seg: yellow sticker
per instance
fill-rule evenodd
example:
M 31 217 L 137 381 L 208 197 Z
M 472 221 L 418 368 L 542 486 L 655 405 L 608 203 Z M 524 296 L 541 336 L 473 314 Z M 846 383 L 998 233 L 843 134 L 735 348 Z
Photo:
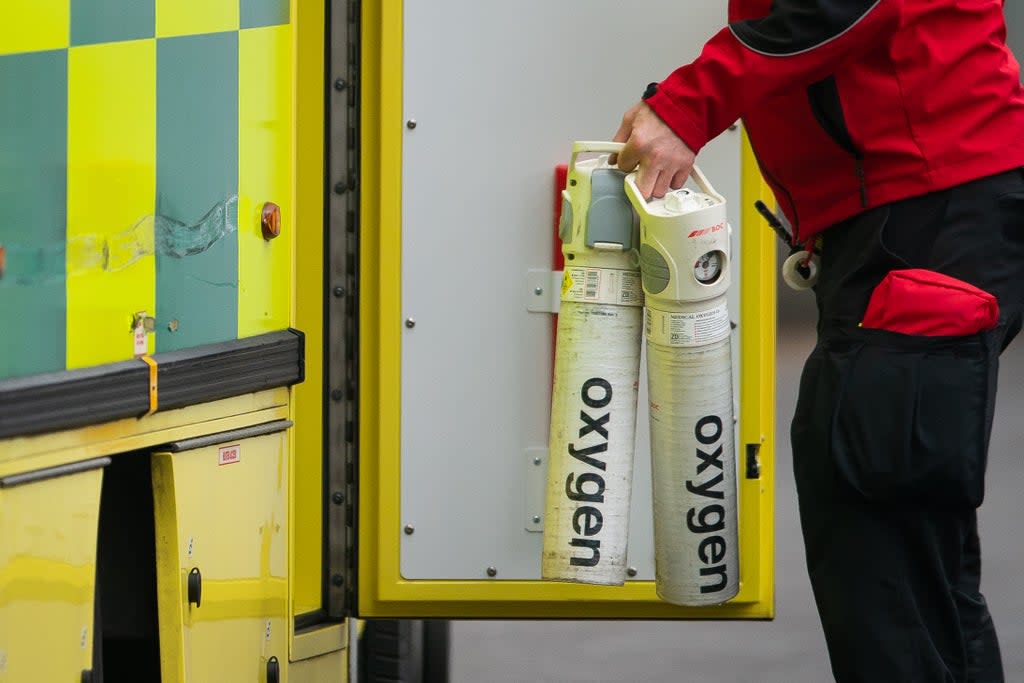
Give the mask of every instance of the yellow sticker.
M 574 283 L 570 274 L 569 270 L 564 270 L 561 292 L 563 296 L 571 289 Z

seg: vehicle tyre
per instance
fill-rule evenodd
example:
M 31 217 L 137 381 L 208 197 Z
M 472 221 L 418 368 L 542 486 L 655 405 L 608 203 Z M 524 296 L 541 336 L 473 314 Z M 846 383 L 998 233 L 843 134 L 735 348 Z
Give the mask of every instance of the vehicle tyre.
M 447 683 L 450 640 L 450 623 L 445 620 L 413 620 L 371 619 L 365 621 L 359 644 L 358 660 L 359 666 L 359 683 Z

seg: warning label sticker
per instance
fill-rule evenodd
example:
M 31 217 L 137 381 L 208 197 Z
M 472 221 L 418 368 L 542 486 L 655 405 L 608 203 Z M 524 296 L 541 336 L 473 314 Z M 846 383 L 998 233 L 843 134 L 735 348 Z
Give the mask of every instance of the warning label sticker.
M 564 270 L 562 288 L 562 300 L 564 301 L 632 306 L 643 306 L 644 298 L 640 274 L 636 271 L 600 268 L 569 267 Z
M 133 354 L 138 357 L 147 354 L 148 350 L 147 332 L 145 326 L 146 313 L 144 311 L 136 314 L 134 326 L 132 330 L 133 342 Z
M 649 341 L 665 346 L 684 347 L 700 346 L 719 341 L 727 337 L 731 328 L 727 307 L 724 302 L 719 306 L 703 311 L 681 313 L 677 312 L 663 312 L 647 308 L 645 322 L 645 333 Z
M 218 464 L 219 466 L 237 463 L 240 462 L 240 444 L 235 444 L 230 446 L 220 447 L 218 454 Z

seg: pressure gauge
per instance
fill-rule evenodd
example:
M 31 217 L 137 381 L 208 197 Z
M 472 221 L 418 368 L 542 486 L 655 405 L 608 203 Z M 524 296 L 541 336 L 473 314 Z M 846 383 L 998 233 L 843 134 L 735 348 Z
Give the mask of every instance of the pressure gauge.
M 722 269 L 723 254 L 719 250 L 706 253 L 698 258 L 694 266 L 694 275 L 696 280 L 702 284 L 710 284 L 716 281 L 721 275 Z

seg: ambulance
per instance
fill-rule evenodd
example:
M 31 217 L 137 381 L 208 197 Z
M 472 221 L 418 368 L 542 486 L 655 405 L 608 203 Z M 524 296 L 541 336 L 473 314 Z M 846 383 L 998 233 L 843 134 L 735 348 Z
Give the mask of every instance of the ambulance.
M 533 0 L 523 3 L 392 0 L 8 0 L 0 2 L 0 683 L 447 681 L 451 619 L 701 619 L 773 618 L 775 238 L 752 206 L 767 195 L 739 122 L 701 152 L 700 165 L 727 203 L 732 245 L 729 303 L 734 409 L 735 456 L 739 567 L 735 595 L 715 604 L 680 607 L 656 594 L 647 385 L 640 375 L 625 582 L 616 586 L 545 580 L 541 570 L 549 451 L 555 335 L 564 268 L 558 235 L 564 172 L 575 140 L 608 140 L 645 85 L 695 56 L 704 40 L 725 23 L 726 0 L 705 3 Z

